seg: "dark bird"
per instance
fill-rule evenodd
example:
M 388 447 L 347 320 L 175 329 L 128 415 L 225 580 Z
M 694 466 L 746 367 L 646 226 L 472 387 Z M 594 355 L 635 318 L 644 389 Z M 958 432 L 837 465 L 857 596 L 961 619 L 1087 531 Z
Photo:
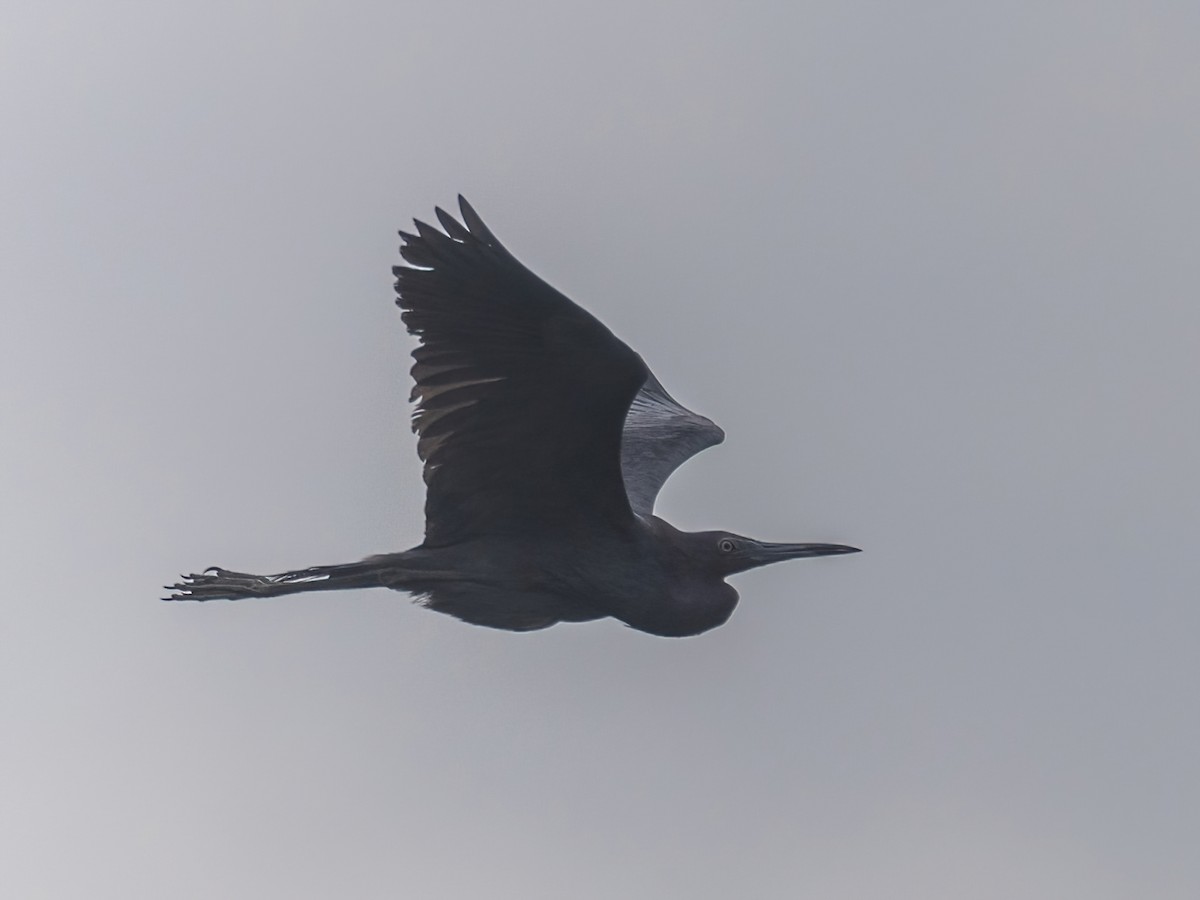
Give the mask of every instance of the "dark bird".
M 260 576 L 214 567 L 172 586 L 170 600 L 234 599 L 379 586 L 411 593 L 428 607 L 475 624 L 517 631 L 613 617 L 636 629 L 662 636 L 698 635 L 727 621 L 739 599 L 727 576 L 782 560 L 858 552 L 857 548 L 830 543 L 768 543 L 721 531 L 683 533 L 652 513 L 656 496 L 671 473 L 693 455 L 724 440 L 722 429 L 674 401 L 636 353 L 593 316 L 536 276 L 507 251 L 468 203 L 460 196 L 461 222 L 437 208 L 442 231 L 416 220 L 416 234 L 402 233 L 401 257 L 410 265 L 393 268 L 403 322 L 421 344 L 413 353 L 413 424 L 427 488 L 425 541 L 415 548 L 348 563 Z

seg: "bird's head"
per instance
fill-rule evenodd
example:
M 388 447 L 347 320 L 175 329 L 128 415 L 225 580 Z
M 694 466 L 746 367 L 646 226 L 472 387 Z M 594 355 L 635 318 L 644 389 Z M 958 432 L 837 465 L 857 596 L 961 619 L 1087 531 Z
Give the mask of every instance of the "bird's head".
M 715 570 L 723 577 L 773 563 L 793 559 L 846 554 L 860 552 L 859 548 L 844 545 L 823 543 L 776 543 L 760 541 L 731 533 L 719 531 L 693 533 L 690 543 L 692 552 L 701 556 L 708 569 Z

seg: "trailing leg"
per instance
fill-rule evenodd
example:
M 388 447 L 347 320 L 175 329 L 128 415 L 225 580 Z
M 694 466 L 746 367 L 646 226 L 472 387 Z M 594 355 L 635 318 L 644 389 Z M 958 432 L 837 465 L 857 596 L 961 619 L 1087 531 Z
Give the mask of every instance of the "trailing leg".
M 319 566 L 272 575 L 257 575 L 232 571 L 218 567 L 210 567 L 201 573 L 182 576 L 181 582 L 167 587 L 175 593 L 162 599 L 173 601 L 184 600 L 203 601 L 221 599 L 232 600 L 261 597 L 271 597 L 300 592 L 334 590 L 387 586 L 386 575 L 395 570 L 394 556 L 385 555 L 350 564 Z

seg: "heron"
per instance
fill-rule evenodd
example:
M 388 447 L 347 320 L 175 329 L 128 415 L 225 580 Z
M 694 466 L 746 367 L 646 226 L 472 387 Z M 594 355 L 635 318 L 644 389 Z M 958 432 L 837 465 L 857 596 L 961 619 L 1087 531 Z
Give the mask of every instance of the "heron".
M 409 593 L 422 605 L 472 624 L 519 632 L 612 617 L 639 631 L 667 637 L 694 636 L 726 623 L 740 599 L 727 577 L 783 560 L 855 553 L 859 548 L 833 543 L 770 543 L 723 531 L 683 532 L 654 514 L 656 498 L 670 475 L 690 457 L 724 440 L 722 428 L 674 400 L 639 355 L 592 315 L 537 276 L 506 249 L 461 194 L 459 219 L 436 207 L 440 229 L 414 219 L 415 233 L 400 231 L 402 264 L 392 268 L 401 319 L 419 344 L 412 354 L 412 423 L 426 487 L 424 541 L 410 550 L 263 576 L 212 567 L 168 587 L 173 601 L 198 601 L 272 597 L 302 592 L 382 587 Z

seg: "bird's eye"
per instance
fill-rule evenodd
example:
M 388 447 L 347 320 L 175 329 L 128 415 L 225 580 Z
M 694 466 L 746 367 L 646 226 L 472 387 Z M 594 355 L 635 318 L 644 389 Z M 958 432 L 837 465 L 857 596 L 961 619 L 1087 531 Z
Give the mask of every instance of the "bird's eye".
M 718 544 L 719 550 L 724 553 L 730 553 L 735 549 L 735 545 L 733 541 L 727 538 L 720 540 Z

